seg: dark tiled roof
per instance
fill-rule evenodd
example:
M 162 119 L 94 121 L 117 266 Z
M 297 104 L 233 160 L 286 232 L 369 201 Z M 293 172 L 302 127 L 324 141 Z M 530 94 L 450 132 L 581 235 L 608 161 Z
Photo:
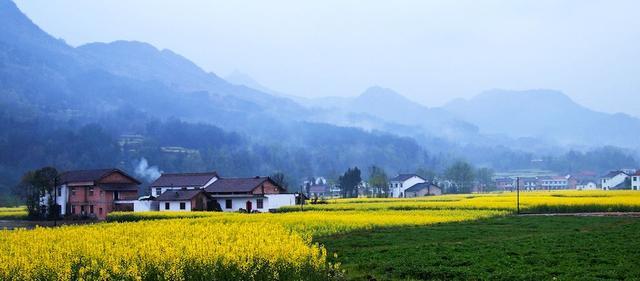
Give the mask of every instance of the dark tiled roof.
M 60 174 L 60 179 L 61 183 L 88 182 L 95 182 L 115 172 L 121 173 L 123 175 L 131 179 L 138 184 L 141 183 L 136 179 L 124 172 L 118 169 L 112 168 L 110 169 L 104 169 L 82 170 L 68 171 Z
M 415 176 L 421 178 L 423 178 L 415 174 L 399 174 L 399 175 L 389 180 L 392 181 L 405 181 Z
M 439 187 L 431 183 L 430 183 L 424 182 L 426 183 L 419 183 L 412 186 L 405 190 L 405 192 L 417 192 L 421 190 L 426 189 L 430 187 L 434 187 L 439 188 Z
M 210 193 L 220 193 L 243 192 L 250 192 L 259 186 L 266 181 L 270 181 L 272 184 L 277 185 L 276 183 L 272 181 L 269 177 L 255 177 L 253 178 L 221 178 L 217 180 L 206 188 L 206 191 Z
M 626 176 L 626 173 L 622 171 L 612 171 L 610 172 L 603 177 L 606 178 L 610 178 L 614 177 L 619 174 L 622 173 L 624 173 Z
M 151 182 L 150 187 L 172 187 L 170 186 L 179 187 L 201 187 L 211 180 L 214 177 L 218 176 L 216 172 L 208 172 L 204 173 L 179 173 L 171 174 L 167 173 L 162 175 L 152 183 Z
M 204 191 L 200 189 L 190 190 L 184 190 L 180 189 L 182 190 L 168 190 L 163 193 L 159 196 L 158 196 L 156 200 L 159 201 L 183 201 L 190 200 L 196 196 L 197 195 L 204 192 Z

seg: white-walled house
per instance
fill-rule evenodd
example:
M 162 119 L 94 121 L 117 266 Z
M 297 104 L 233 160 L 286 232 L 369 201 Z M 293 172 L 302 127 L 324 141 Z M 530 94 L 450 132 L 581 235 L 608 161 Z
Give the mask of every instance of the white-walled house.
M 268 177 L 255 177 L 251 178 L 220 178 L 204 190 L 218 203 L 221 210 L 227 212 L 239 211 L 241 209 L 248 211 L 266 212 L 284 206 L 296 205 L 295 194 L 286 193 L 284 189 Z
M 639 169 L 636 173 L 631 176 L 631 186 L 632 190 L 640 190 L 640 171 Z
M 250 211 L 266 212 L 284 206 L 296 205 L 296 195 L 287 193 L 284 189 L 268 177 L 238 178 L 220 178 L 216 172 L 208 172 L 206 173 L 189 173 L 163 174 L 150 185 L 151 197 L 155 197 L 154 204 L 138 200 L 136 211 L 147 211 L 151 210 L 168 211 L 209 211 L 218 210 L 230 212 L 242 209 Z
M 579 190 L 597 190 L 598 188 L 597 184 L 596 183 L 591 181 L 586 181 L 588 182 L 581 182 L 576 185 L 576 189 Z
M 181 190 L 168 190 L 155 199 L 158 203 L 159 211 L 201 211 L 212 210 L 211 202 L 212 202 L 210 197 L 203 189 L 185 189 Z
M 629 176 L 628 174 L 622 171 L 611 171 L 606 175 L 601 178 L 601 188 L 604 190 L 620 189 L 624 188 L 625 182 Z
M 421 183 L 425 183 L 426 181 L 425 179 L 415 174 L 400 174 L 389 181 L 389 189 L 392 197 L 398 198 L 402 198 L 406 197 L 404 192 L 409 188 L 417 184 Z
M 168 190 L 181 190 L 188 189 L 186 190 L 204 189 L 220 178 L 216 172 L 207 172 L 203 173 L 165 173 L 148 186 L 151 188 L 151 196 L 158 197 Z

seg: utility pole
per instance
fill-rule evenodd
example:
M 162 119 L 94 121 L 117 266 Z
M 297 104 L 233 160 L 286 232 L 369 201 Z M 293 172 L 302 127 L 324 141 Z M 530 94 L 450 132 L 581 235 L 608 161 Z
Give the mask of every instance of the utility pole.
M 520 214 L 520 188 L 519 190 L 520 177 L 518 177 L 516 178 L 516 182 L 517 200 L 517 214 Z
M 57 198 L 58 196 L 57 192 L 58 188 L 58 176 L 57 174 L 54 178 L 53 187 L 54 191 L 53 210 L 54 223 L 54 227 L 57 226 L 57 218 L 59 213 L 58 206 L 58 202 Z

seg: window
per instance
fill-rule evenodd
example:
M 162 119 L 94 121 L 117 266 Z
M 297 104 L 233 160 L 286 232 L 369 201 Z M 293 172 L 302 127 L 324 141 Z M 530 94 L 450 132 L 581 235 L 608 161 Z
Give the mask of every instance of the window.
M 165 202 L 165 210 L 169 210 L 170 208 L 170 203 L 169 202 Z
M 90 212 L 89 210 L 90 214 L 94 214 L 94 207 L 95 206 L 91 205 L 89 206 L 90 210 Z
M 103 213 L 103 208 L 99 208 L 99 214 L 102 215 Z
M 101 198 L 105 197 L 104 196 L 104 191 L 102 190 L 101 189 L 99 193 Z
M 94 190 L 92 186 L 90 189 L 89 187 L 88 196 L 93 196 L 94 194 Z
M 75 214 L 76 213 L 76 209 L 74 205 L 71 205 L 71 214 Z
M 114 200 L 119 200 L 119 192 L 115 191 L 114 190 L 113 195 Z
M 80 210 L 81 214 L 84 214 L 85 212 L 85 206 L 83 205 L 82 204 Z
M 160 196 L 161 194 L 161 190 L 162 192 L 161 188 L 156 188 L 155 191 L 155 196 Z
M 257 209 L 263 209 L 263 199 L 257 199 L 256 204 Z
M 59 187 L 57 189 L 57 196 L 60 197 L 62 193 L 62 189 L 63 188 Z
M 71 188 L 71 195 L 74 196 L 76 195 L 76 191 L 75 188 Z
M 185 210 L 186 208 L 186 203 L 184 202 L 180 202 L 180 208 L 181 210 Z
M 227 209 L 231 209 L 232 207 L 232 201 L 231 199 L 227 199 L 225 202 L 225 208 Z

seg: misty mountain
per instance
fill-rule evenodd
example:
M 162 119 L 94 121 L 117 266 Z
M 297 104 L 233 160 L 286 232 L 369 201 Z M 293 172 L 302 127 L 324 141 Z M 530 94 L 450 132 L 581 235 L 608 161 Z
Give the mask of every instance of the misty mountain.
M 243 86 L 230 83 L 214 74 L 206 72 L 185 58 L 168 50 L 160 50 L 146 43 L 121 41 L 109 43 L 92 43 L 75 48 L 47 34 L 27 18 L 10 0 L 0 0 L 0 191 L 16 182 L 23 171 L 53 164 L 62 169 L 71 169 L 115 166 L 131 171 L 133 161 L 144 157 L 166 171 L 197 171 L 216 169 L 230 176 L 266 174 L 282 170 L 295 180 L 310 175 L 336 174 L 353 165 L 367 166 L 378 163 L 391 171 L 410 170 L 433 163 L 426 151 L 412 139 L 379 132 L 367 132 L 361 129 L 305 122 L 311 111 L 288 99 Z M 137 143 L 133 148 L 121 145 L 123 135 L 134 135 Z M 179 147 L 172 152 L 166 152 L 166 147 Z
M 625 114 L 610 114 L 594 111 L 577 104 L 561 92 L 548 90 L 509 91 L 507 90 L 492 90 L 480 94 L 469 100 L 455 100 L 444 106 L 444 109 L 454 114 L 461 119 L 477 124 L 482 134 L 497 134 L 512 137 L 527 137 L 556 142 L 565 145 L 583 145 L 591 146 L 614 145 L 633 148 L 639 148 L 638 142 L 640 138 L 640 120 Z

